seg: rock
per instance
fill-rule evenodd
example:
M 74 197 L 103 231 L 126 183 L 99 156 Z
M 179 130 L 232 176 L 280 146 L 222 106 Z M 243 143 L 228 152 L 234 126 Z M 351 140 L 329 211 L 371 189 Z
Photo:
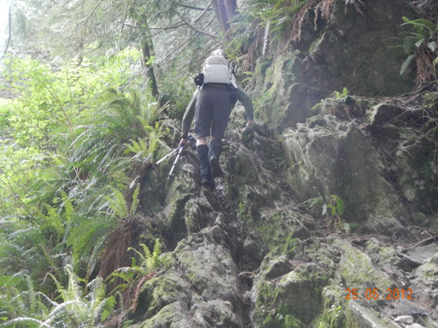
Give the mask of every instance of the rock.
M 436 255 L 426 259 L 425 263 L 416 268 L 413 273 L 413 277 L 411 279 L 411 287 L 416 298 L 416 302 L 424 306 L 432 309 L 437 311 L 438 303 L 438 292 L 437 288 L 438 284 L 438 270 L 437 259 Z
M 287 171 L 287 180 L 292 190 L 304 200 L 322 196 L 329 201 L 332 195 L 337 195 L 344 200 L 346 207 L 345 217 L 354 218 L 360 230 L 386 233 L 394 228 L 410 223 L 410 217 L 405 210 L 405 206 L 394 193 L 392 185 L 383 178 L 382 167 L 380 157 L 371 143 L 355 125 L 342 123 L 331 116 L 325 116 L 327 125 L 316 130 L 304 125 L 297 131 L 287 129 L 283 134 L 283 145 L 290 165 Z
M 413 316 L 407 315 L 403 315 L 405 316 L 399 316 L 393 320 L 396 322 L 399 322 L 405 324 L 412 324 L 414 321 Z
M 406 328 L 425 328 L 425 327 L 417 323 L 414 323 L 407 325 Z
M 239 314 L 242 307 L 239 289 L 238 270 L 229 251 L 227 234 L 217 226 L 211 228 L 205 228 L 200 233 L 192 234 L 188 241 L 180 243 L 175 252 L 175 257 L 178 259 L 179 265 L 184 273 L 185 278 L 190 285 L 192 290 L 202 297 L 205 301 L 214 300 L 221 300 L 230 302 L 233 306 L 234 311 Z
M 437 265 L 437 260 L 438 244 L 436 243 L 432 243 L 427 245 L 406 249 L 404 253 L 408 255 L 409 257 L 414 259 L 422 263 L 426 263 L 430 261 L 428 260 L 433 258 L 432 257 L 436 255 L 436 263 Z
M 262 249 L 262 247 L 260 243 L 256 242 L 253 238 L 247 237 L 244 242 L 243 246 L 244 246 L 245 253 L 248 258 L 248 262 L 250 263 L 250 268 L 255 269 L 259 266 L 263 258 Z
M 282 276 L 289 272 L 293 269 L 291 264 L 288 259 L 285 255 L 284 255 L 277 257 L 268 261 L 268 263 L 266 260 L 271 258 L 268 256 L 266 257 L 263 264 L 261 265 L 262 269 L 261 272 L 263 277 L 269 280 Z
M 427 314 L 428 312 L 425 308 L 413 302 L 404 299 L 400 301 L 399 308 L 399 314 L 402 315 L 418 315 Z
M 183 280 L 178 275 L 172 267 L 171 269 L 164 273 L 163 276 L 153 278 L 145 283 L 142 290 L 139 295 L 138 305 L 135 316 L 137 320 L 140 319 L 146 319 L 152 317 L 167 305 L 175 302 L 179 302 L 185 304 L 189 303 L 191 296 L 190 291 Z
M 400 228 L 410 223 L 410 217 L 405 206 L 397 196 L 391 184 L 386 180 L 383 166 L 380 155 L 367 137 L 354 124 L 340 122 L 334 117 L 330 115 L 325 115 L 326 126 L 312 129 L 308 124 L 301 125 L 299 130 L 286 129 L 282 135 L 283 145 L 289 165 L 286 174 L 287 181 L 291 189 L 304 201 L 321 196 L 328 203 L 333 194 L 339 196 L 346 205 L 344 215 L 359 224 L 358 230 L 381 233 L 395 232 L 396 228 Z M 410 240 L 410 233 L 402 236 Z
M 387 272 L 392 273 L 398 272 L 398 270 L 402 270 L 409 273 L 413 270 L 412 264 L 404 258 L 398 257 L 398 252 L 394 249 L 381 244 L 377 239 L 373 238 L 366 243 L 365 247 L 368 254 L 374 261 L 379 266 Z
M 195 302 L 192 308 L 194 321 L 191 327 L 197 327 L 234 328 L 242 326 L 242 321 L 240 317 L 235 313 L 236 309 L 230 302 L 221 300 L 210 300 L 206 302 L 200 300 Z
M 256 326 L 273 327 L 293 327 L 309 325 L 317 314 L 318 310 L 312 305 L 319 305 L 322 297 L 321 295 L 323 287 L 327 280 L 325 274 L 320 270 L 313 273 L 308 272 L 304 266 L 300 266 L 282 277 L 277 284 L 266 280 L 259 275 L 252 290 L 252 303 L 253 307 L 252 314 Z
M 377 328 L 400 327 L 395 323 L 394 323 L 388 318 L 381 316 L 380 313 L 375 310 L 369 305 L 365 303 L 360 301 L 361 302 L 349 302 L 349 313 L 353 323 L 350 327 L 371 328 Z
M 159 311 L 156 315 L 149 319 L 143 322 L 140 326 L 142 328 L 178 328 L 185 327 L 187 328 L 191 326 L 190 318 L 187 317 L 186 312 L 179 301 L 166 306 Z M 139 327 L 138 325 L 134 325 L 133 328 Z
M 348 319 L 349 317 L 348 310 L 346 306 L 345 299 L 346 295 L 344 289 L 333 280 L 328 281 L 330 284 L 325 287 L 322 292 L 322 310 L 321 315 L 316 318 L 313 323 L 312 327 L 323 328 L 327 327 L 330 328 L 340 328 L 353 327 L 353 324 L 350 323 Z
M 382 1 L 373 0 L 359 4 L 358 9 L 351 5 L 347 5 L 343 2 L 334 2 L 334 9 L 329 22 L 319 35 L 314 41 L 315 45 L 306 61 L 308 66 L 304 74 L 309 84 L 329 93 L 335 90 L 341 91 L 344 87 L 348 87 L 349 91 L 357 95 L 398 95 L 409 91 L 413 86 L 413 78 L 414 72 L 401 76 L 399 72 L 402 63 L 406 57 L 404 50 L 399 48 L 398 33 L 401 29 L 401 16 L 414 17 L 408 4 L 397 0 Z
M 205 227 L 213 225 L 218 215 L 212 208 L 206 198 L 196 198 L 188 201 L 185 206 L 184 215 L 186 226 L 189 234 L 192 233 L 198 232 Z
M 392 120 L 396 120 L 403 111 L 402 109 L 385 103 L 381 103 L 371 108 L 367 113 L 367 118 L 369 122 L 373 125 L 384 125 L 389 124 Z
M 342 250 L 342 254 L 340 262 L 340 273 L 346 283 L 346 286 L 350 288 L 357 288 L 362 295 L 368 287 L 369 289 L 378 288 L 380 295 L 384 295 L 389 288 L 396 288 L 397 284 L 384 272 L 380 272 L 374 265 L 370 258 L 365 254 L 345 241 L 337 239 L 333 244 Z
M 261 74 L 255 74 L 255 79 L 259 85 L 255 92 L 255 96 L 259 98 L 262 104 L 263 112 L 268 122 L 279 132 L 288 127 L 293 127 L 299 122 L 304 122 L 306 118 L 313 114 L 308 110 L 313 107 L 323 96 L 319 89 L 300 83 L 304 68 L 302 64 L 302 54 L 299 50 L 294 50 L 287 56 L 279 56 L 264 70 L 257 69 Z M 265 61 L 262 65 L 266 66 Z

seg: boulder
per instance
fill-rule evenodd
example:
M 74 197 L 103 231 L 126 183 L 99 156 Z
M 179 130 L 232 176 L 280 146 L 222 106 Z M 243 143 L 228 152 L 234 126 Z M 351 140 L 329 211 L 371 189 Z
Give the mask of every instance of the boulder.
M 286 171 L 287 181 L 294 192 L 304 201 L 321 196 L 328 204 L 333 194 L 343 199 L 346 206 L 344 215 L 348 222 L 357 222 L 364 231 L 385 233 L 394 228 L 402 228 L 410 223 L 410 214 L 407 210 L 405 205 L 395 194 L 393 187 L 386 178 L 385 168 L 381 161 L 380 155 L 366 135 L 353 123 L 341 122 L 331 115 L 325 115 L 319 118 L 325 121 L 325 125 L 316 126 L 312 124 L 314 120 L 309 119 L 306 124 L 300 125 L 298 130 L 286 129 L 282 135 L 283 144 L 288 161 L 290 165 Z

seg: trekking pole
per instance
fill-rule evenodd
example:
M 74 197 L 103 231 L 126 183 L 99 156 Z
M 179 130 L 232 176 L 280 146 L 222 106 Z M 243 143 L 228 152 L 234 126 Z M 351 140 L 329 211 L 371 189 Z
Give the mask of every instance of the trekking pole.
M 177 150 L 179 149 L 177 156 L 169 173 L 168 178 L 169 179 L 170 179 L 175 168 L 176 164 L 177 164 L 184 149 L 184 145 L 180 146 Z
M 157 160 L 156 165 L 160 164 L 163 161 L 173 154 L 181 148 L 183 146 L 181 146 L 179 147 L 174 150 L 158 161 Z

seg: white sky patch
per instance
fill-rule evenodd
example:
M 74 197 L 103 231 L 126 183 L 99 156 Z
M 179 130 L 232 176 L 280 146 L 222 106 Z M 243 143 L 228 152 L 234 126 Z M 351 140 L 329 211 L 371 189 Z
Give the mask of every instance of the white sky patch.
M 8 0 L 0 0 L 0 56 L 3 55 L 4 50 L 8 36 L 8 12 L 9 8 L 8 4 Z

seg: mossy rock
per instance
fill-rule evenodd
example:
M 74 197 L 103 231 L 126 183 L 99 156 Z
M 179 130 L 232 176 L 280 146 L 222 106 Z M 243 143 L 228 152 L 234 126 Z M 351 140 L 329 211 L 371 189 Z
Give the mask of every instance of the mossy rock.
M 142 328 L 160 328 L 183 327 L 191 327 L 190 319 L 187 318 L 185 310 L 181 306 L 180 302 L 175 302 L 175 303 L 167 305 L 151 318 L 143 322 L 140 326 Z M 137 325 L 132 325 L 133 328 L 140 327 Z
M 319 316 L 317 316 L 313 322 L 313 326 L 319 328 L 341 328 L 354 327 L 348 320 L 349 315 L 347 314 L 349 311 L 348 306 L 349 302 L 345 299 L 346 295 L 345 289 L 341 285 L 337 285 L 333 280 L 330 285 L 326 286 L 323 290 L 322 295 L 322 310 Z
M 169 304 L 179 301 L 190 301 L 191 295 L 185 284 L 179 276 L 172 270 L 159 277 L 153 278 L 145 283 L 139 296 L 138 304 L 135 317 L 143 317 L 147 319 L 152 317 L 164 307 Z
M 394 281 L 385 273 L 378 270 L 374 265 L 369 256 L 363 253 L 348 243 L 337 238 L 333 243 L 334 246 L 339 248 L 342 252 L 340 263 L 340 275 L 346 282 L 347 287 L 358 289 L 359 293 L 363 294 L 367 288 L 377 288 L 380 295 L 384 295 L 389 288 L 398 288 L 398 284 Z
M 258 278 L 252 292 L 252 298 L 254 302 L 253 316 L 256 326 L 263 327 L 287 327 L 291 325 L 298 327 L 309 326 L 317 314 L 320 307 L 322 290 L 328 279 L 327 275 L 314 264 L 309 264 L 306 266 L 300 266 L 281 277 L 277 283 L 265 280 L 261 277 Z

